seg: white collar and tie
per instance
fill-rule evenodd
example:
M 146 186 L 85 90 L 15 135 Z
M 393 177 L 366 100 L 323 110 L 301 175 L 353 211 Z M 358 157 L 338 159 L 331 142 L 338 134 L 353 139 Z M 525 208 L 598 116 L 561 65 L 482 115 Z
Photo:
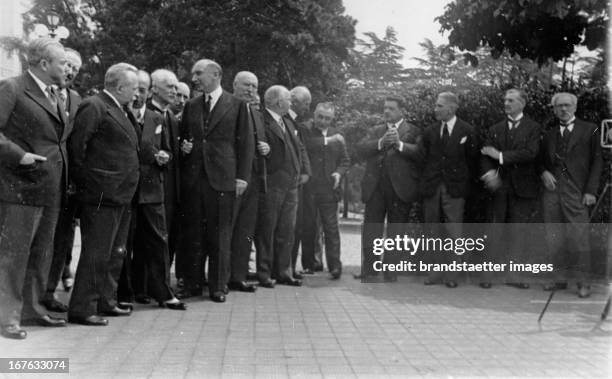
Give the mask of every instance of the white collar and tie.
M 570 132 L 570 134 L 573 130 L 575 121 L 575 117 L 572 117 L 569 121 L 565 123 L 561 122 L 560 123 L 559 127 L 560 133 L 562 137 L 565 136 L 566 131 Z
M 442 121 L 440 129 L 440 137 L 442 137 L 444 133 L 444 131 L 445 125 L 448 132 L 449 137 L 451 135 L 457 120 L 457 116 L 453 116 L 450 120 L 446 121 Z
M 216 104 L 221 96 L 223 92 L 222 88 L 220 86 L 216 88 L 216 89 L 209 93 L 205 93 L 204 96 L 205 102 L 209 102 L 209 112 L 212 112 Z
M 509 120 L 507 122 L 509 130 L 512 130 L 518 127 L 523 117 L 523 113 L 521 113 L 514 118 L 508 115 L 507 119 Z
M 266 109 L 276 122 L 279 126 L 283 132 L 286 132 L 286 127 L 284 121 L 282 120 L 282 116 L 268 108 L 266 108 Z
M 400 125 L 404 122 L 404 120 L 403 118 L 398 121 L 399 122 L 393 123 L 387 123 L 387 129 L 398 129 Z

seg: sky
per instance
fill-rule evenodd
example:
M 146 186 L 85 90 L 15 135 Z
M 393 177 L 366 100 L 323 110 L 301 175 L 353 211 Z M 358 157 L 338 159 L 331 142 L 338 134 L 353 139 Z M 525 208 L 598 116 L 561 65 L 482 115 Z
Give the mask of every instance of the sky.
M 399 44 L 405 48 L 402 64 L 406 67 L 416 67 L 417 63 L 410 58 L 415 56 L 422 57 L 424 52 L 418 44 L 428 37 L 435 45 L 447 43 L 447 38 L 439 33 L 440 25 L 433 19 L 444 13 L 444 6 L 452 0 L 342 0 L 347 14 L 357 20 L 356 29 L 356 36 L 362 39 L 365 32 L 375 32 L 377 36 L 382 37 L 388 25 L 396 29 Z

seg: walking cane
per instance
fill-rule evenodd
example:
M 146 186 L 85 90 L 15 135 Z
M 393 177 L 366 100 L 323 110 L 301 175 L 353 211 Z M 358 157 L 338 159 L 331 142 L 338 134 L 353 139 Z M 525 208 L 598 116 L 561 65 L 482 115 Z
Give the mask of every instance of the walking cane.
M 544 307 L 542 310 L 538 319 L 538 323 L 540 323 L 551 301 L 556 291 L 556 288 L 552 290 Z

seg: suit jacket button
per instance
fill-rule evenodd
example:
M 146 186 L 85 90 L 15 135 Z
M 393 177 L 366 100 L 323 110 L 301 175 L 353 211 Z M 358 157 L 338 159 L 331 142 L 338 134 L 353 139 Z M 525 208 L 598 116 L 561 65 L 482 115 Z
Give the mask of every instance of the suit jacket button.
M 203 138 L 202 143 L 206 143 L 207 142 L 205 138 L 204 140 Z

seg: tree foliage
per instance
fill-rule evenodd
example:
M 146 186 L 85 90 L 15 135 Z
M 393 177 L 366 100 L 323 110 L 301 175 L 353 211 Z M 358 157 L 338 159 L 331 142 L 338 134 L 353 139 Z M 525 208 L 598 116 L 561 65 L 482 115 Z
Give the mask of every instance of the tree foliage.
M 601 0 L 484 0 L 479 1 L 467 0 L 456 0 L 446 6 L 444 14 L 435 19 L 441 24 L 441 31 L 449 31 L 449 44 L 463 50 L 475 51 L 479 46 L 489 46 L 494 57 L 500 56 L 504 51 L 534 60 L 541 65 L 549 60 L 558 61 L 571 55 L 576 45 L 583 45 L 592 50 L 599 47 L 603 48 L 606 40 L 608 22 L 609 18 L 607 1 Z
M 52 9 L 62 17 L 62 23 L 72 31 L 66 44 L 79 50 L 86 58 L 85 73 L 92 77 L 91 84 L 99 84 L 106 68 L 112 63 L 126 61 L 146 70 L 165 67 L 177 72 L 180 78 L 188 79 L 190 69 L 195 60 L 206 57 L 218 61 L 224 69 L 224 85 L 230 85 L 235 73 L 242 70 L 254 71 L 258 76 L 262 87 L 280 83 L 291 87 L 298 84 L 310 86 L 314 93 L 327 94 L 336 92 L 343 84 L 343 66 L 354 43 L 354 19 L 345 15 L 341 0 L 208 0 L 89 0 L 85 6 L 78 0 L 36 0 L 34 9 L 26 15 L 27 25 L 44 21 L 45 14 Z
M 388 87 L 400 82 L 403 78 L 403 67 L 401 61 L 405 48 L 398 44 L 397 33 L 392 27 L 388 26 L 383 37 L 379 37 L 373 32 L 368 32 L 364 33 L 365 39 L 357 39 L 357 47 L 353 53 L 353 66 L 350 71 L 353 75 L 357 77 L 369 88 L 374 88 L 379 86 Z

